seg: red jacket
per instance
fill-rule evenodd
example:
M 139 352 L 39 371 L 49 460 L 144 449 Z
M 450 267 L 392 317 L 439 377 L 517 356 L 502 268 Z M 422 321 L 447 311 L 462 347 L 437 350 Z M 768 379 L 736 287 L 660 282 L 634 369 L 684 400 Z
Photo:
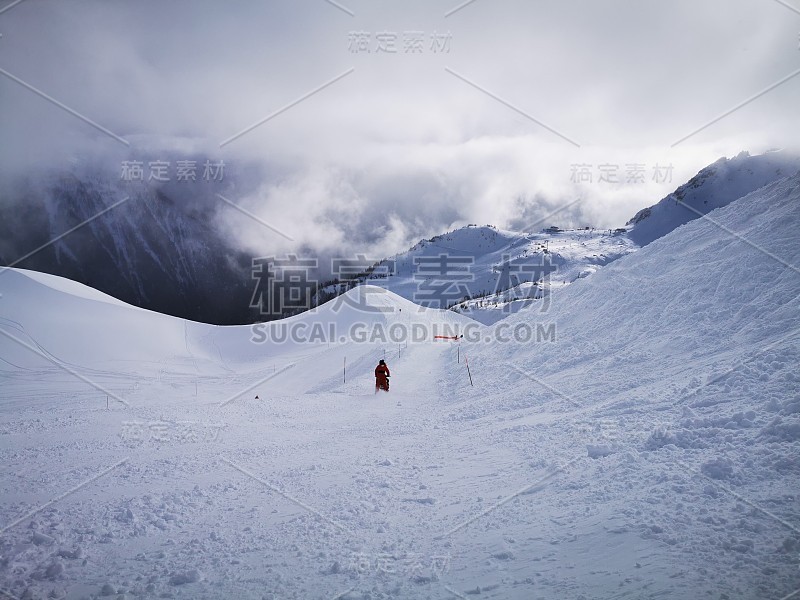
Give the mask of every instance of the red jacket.
M 375 370 L 375 377 L 377 378 L 390 377 L 390 372 L 388 366 L 384 364 L 379 364 Z

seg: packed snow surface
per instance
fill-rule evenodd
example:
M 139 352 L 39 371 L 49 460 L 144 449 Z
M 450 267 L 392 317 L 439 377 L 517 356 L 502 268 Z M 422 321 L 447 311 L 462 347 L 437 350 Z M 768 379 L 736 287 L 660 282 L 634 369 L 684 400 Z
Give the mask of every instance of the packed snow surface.
M 590 599 L 599 598 L 787 599 L 800 588 L 800 341 L 800 179 L 796 176 L 770 185 L 682 227 L 564 289 L 549 305 L 534 305 L 488 328 L 450 311 L 423 310 L 391 292 L 366 285 L 321 308 L 267 327 L 212 327 L 139 310 L 62 279 L 12 269 L 0 272 L 0 596 L 12 598 L 384 598 Z M 372 370 L 384 355 L 392 373 L 390 393 L 375 394 Z M 385 336 L 415 327 L 426 334 L 406 341 Z M 433 333 L 464 332 L 463 341 L 433 340 Z

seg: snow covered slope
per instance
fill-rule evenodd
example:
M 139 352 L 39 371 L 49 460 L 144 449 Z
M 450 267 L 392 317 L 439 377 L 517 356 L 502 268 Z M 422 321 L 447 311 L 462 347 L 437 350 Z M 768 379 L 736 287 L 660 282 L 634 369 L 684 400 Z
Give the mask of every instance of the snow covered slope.
M 503 573 L 513 573 L 529 556 L 558 557 L 572 568 L 568 597 L 783 598 L 800 588 L 796 557 L 800 544 L 800 329 L 800 174 L 772 184 L 676 230 L 555 297 L 547 316 L 529 310 L 509 318 L 503 325 L 510 329 L 535 317 L 557 326 L 557 343 L 484 345 L 471 349 L 470 362 L 477 389 L 467 388 L 450 402 L 452 419 L 481 430 L 475 445 L 498 444 L 527 459 L 503 472 L 504 491 L 536 479 L 536 466 L 564 470 L 532 498 L 513 503 L 481 528 L 485 536 L 493 531 L 516 537 L 513 563 L 503 562 Z M 573 559 L 582 553 L 589 558 L 602 546 L 626 539 L 618 551 L 627 556 L 627 580 L 617 590 L 597 585 L 608 575 L 607 569 Z M 458 538 L 458 545 L 490 547 L 477 534 Z M 486 564 L 474 572 L 474 581 L 493 579 L 494 565 Z M 543 565 L 541 572 L 557 578 L 571 572 Z M 511 534 L 536 529 L 540 541 Z M 642 549 L 653 541 L 659 550 L 651 555 Z M 654 583 L 647 590 L 632 591 L 642 581 Z M 553 505 L 559 506 L 557 520 L 547 518 Z M 554 540 L 571 548 L 548 546 Z
M 3 359 L 18 368 L 30 369 L 42 364 L 42 354 L 65 364 L 99 367 L 109 366 L 124 370 L 127 363 L 138 374 L 146 363 L 156 369 L 168 356 L 188 354 L 184 332 L 187 326 L 184 321 L 134 307 L 82 284 L 59 277 L 32 271 L 10 269 L 0 272 L 0 288 L 3 294 L 0 307 L 0 323 L 7 337 L 3 341 Z M 16 346 L 8 336 L 14 336 L 18 342 Z
M 627 225 L 632 226 L 629 232 L 630 238 L 639 245 L 646 245 L 678 227 L 710 211 L 728 204 L 772 182 L 797 173 L 800 168 L 800 157 L 783 151 L 771 151 L 754 157 L 744 151 L 732 159 L 722 158 L 702 170 L 688 182 L 653 206 L 644 209 L 636 214 Z
M 800 304 L 800 176 L 772 184 L 681 228 L 554 295 L 546 313 L 534 305 L 488 328 L 451 311 L 427 311 L 377 287 L 363 286 L 338 301 L 268 327 L 212 327 L 165 317 L 112 302 L 84 288 L 20 271 L 0 273 L 0 591 L 11 598 L 382 598 L 387 599 L 784 598 L 800 588 L 797 554 L 800 549 L 800 397 L 798 311 Z M 391 392 L 374 396 L 372 368 L 384 355 L 392 371 Z M 416 326 L 428 334 L 407 343 L 382 334 Z M 434 331 L 465 334 L 460 343 L 431 339 Z M 529 337 L 538 325 L 554 335 Z

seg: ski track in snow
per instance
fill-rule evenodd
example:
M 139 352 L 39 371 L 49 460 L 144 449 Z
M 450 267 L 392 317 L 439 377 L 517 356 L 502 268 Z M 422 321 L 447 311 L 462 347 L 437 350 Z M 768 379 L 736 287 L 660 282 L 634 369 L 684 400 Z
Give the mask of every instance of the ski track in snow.
M 508 318 L 512 324 L 536 318 L 558 324 L 556 342 L 467 344 L 434 343 L 310 345 L 279 350 L 251 345 L 239 350 L 249 333 L 175 321 L 93 298 L 31 284 L 22 271 L 3 275 L 2 328 L 34 345 L 129 403 L 115 401 L 43 358 L 3 336 L 0 414 L 0 598 L 441 598 L 711 598 L 782 598 L 800 588 L 800 374 L 798 274 L 700 219 L 566 289 L 548 314 L 522 312 Z M 800 264 L 798 177 L 771 186 L 714 213 L 716 219 L 756 240 L 791 264 Z M 384 351 L 392 372 L 391 393 L 373 394 L 372 369 Z M 475 386 L 469 386 L 463 355 L 468 354 Z M 347 382 L 340 377 L 344 355 L 348 362 Z M 135 333 L 145 326 L 157 340 Z

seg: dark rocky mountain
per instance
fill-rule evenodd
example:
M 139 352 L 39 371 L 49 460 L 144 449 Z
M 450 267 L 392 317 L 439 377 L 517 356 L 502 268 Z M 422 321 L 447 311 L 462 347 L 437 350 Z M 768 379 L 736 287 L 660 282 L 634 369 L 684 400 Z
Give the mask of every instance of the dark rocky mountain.
M 237 324 L 253 322 L 259 316 L 250 306 L 253 289 L 251 274 L 252 259 L 226 242 L 212 223 L 220 202 L 214 193 L 223 191 L 207 182 L 169 182 L 155 186 L 141 181 L 126 185 L 96 176 L 67 173 L 51 174 L 14 182 L 12 202 L 7 197 L 0 207 L 0 263 L 57 275 L 83 283 L 136 306 L 193 320 L 217 324 Z

